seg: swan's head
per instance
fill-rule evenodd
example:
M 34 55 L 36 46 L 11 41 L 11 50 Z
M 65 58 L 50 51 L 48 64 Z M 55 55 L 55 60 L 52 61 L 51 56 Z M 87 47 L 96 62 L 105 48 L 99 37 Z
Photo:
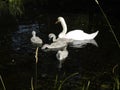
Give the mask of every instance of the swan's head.
M 63 22 L 64 20 L 64 18 L 62 17 L 58 17 L 56 23 Z
M 36 34 L 36 32 L 34 31 L 32 31 L 32 35 L 35 36 Z

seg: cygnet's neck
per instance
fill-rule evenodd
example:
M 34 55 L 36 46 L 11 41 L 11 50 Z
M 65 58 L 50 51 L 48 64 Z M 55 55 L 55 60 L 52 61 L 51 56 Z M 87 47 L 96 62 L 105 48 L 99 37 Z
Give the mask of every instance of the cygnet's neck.
M 52 35 L 53 41 L 56 41 L 57 40 L 55 34 L 53 37 Z
M 33 37 L 36 37 L 36 33 L 34 32 L 32 33 Z
M 65 47 L 64 46 L 63 51 L 67 51 L 67 47 Z

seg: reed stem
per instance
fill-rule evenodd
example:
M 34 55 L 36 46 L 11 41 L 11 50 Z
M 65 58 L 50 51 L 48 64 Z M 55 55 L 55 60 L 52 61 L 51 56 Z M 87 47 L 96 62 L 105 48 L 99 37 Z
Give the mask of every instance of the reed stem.
M 34 90 L 33 81 L 33 76 L 31 79 L 31 90 Z
M 0 78 L 3 88 L 3 90 L 6 90 L 6 88 L 1 75 L 0 74 Z
M 63 80 L 58 88 L 58 90 L 61 90 L 62 86 L 65 82 L 66 81 L 72 77 L 80 73 L 74 73 L 72 74 Z
M 37 86 L 37 70 L 38 58 L 38 51 L 39 47 L 36 48 L 35 57 L 35 90 L 36 90 Z
M 109 21 L 103 10 L 100 5 L 98 1 L 96 0 L 95 1 L 99 7 L 101 11 L 107 22 L 109 27 L 110 27 L 110 29 L 116 41 L 116 43 L 117 43 L 119 48 L 120 48 L 120 44 L 115 34 Z

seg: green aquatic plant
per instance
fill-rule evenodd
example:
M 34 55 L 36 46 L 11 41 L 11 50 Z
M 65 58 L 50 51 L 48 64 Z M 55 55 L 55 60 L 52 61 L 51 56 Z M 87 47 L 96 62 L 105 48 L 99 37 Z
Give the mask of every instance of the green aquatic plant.
M 31 77 L 31 90 L 34 90 L 33 79 L 33 77 Z
M 1 0 L 0 1 L 0 11 L 6 11 L 7 9 L 7 5 L 5 1 Z
M 19 15 L 23 14 L 23 0 L 8 0 L 8 5 L 9 9 L 8 7 L 10 13 L 13 15 Z
M 90 81 L 88 81 L 86 88 L 86 90 L 88 90 L 90 85 Z
M 100 9 L 100 10 L 105 18 L 107 23 L 108 23 L 108 27 L 109 26 L 112 33 L 116 41 L 116 43 L 117 43 L 119 48 L 120 48 L 120 44 L 114 32 L 114 30 L 113 30 L 111 25 L 107 17 L 99 3 L 98 0 L 95 0 L 95 1 L 99 7 Z
M 0 74 L 0 78 L 3 88 L 3 90 L 6 90 L 6 88 L 1 75 Z
M 24 9 L 23 5 L 23 1 L 25 0 L 0 0 L 0 10 L 3 12 L 7 12 L 8 14 L 8 12 L 12 15 L 14 16 L 23 14 Z
M 61 90 L 62 87 L 65 82 L 69 79 L 78 74 L 80 73 L 74 73 L 70 75 L 60 82 L 59 86 L 58 86 L 57 90 Z M 56 84 L 58 77 L 56 77 L 55 84 L 56 86 L 57 82 Z
M 54 86 L 54 89 L 56 89 L 58 80 L 58 75 L 56 75 Z
M 114 66 L 112 71 L 113 75 L 113 79 L 114 81 L 113 86 L 113 90 L 120 90 L 120 78 L 119 74 L 115 71 L 118 67 L 118 64 Z
M 89 80 L 86 87 L 85 83 L 82 88 L 82 90 L 89 90 L 90 82 Z

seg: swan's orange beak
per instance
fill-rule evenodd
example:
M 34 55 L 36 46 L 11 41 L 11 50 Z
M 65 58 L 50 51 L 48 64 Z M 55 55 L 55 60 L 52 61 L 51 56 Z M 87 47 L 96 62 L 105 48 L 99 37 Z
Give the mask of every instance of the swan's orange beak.
M 59 20 L 58 20 L 54 23 L 57 24 L 59 23 Z

